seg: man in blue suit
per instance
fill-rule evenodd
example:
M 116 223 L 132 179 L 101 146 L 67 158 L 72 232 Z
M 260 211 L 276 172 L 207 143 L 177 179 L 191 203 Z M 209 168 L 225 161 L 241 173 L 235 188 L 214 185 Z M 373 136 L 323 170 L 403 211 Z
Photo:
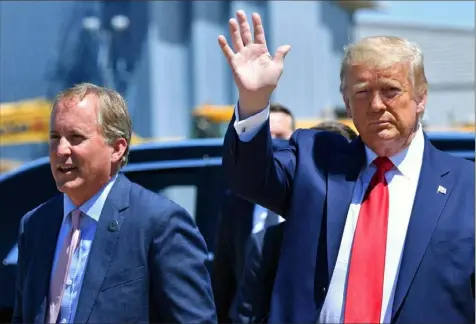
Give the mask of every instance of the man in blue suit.
M 261 204 L 286 218 L 281 252 L 271 300 L 269 323 L 322 323 L 474 323 L 474 198 L 474 162 L 456 158 L 433 147 L 422 130 L 420 121 L 425 109 L 428 86 L 424 72 L 423 57 L 419 46 L 397 37 L 379 36 L 366 38 L 346 48 L 341 71 L 341 91 L 346 108 L 359 133 L 359 138 L 350 143 L 342 136 L 330 132 L 298 129 L 292 136 L 289 149 L 273 150 L 268 128 L 268 102 L 282 72 L 285 56 L 291 48 L 287 45 L 278 47 L 274 59 L 268 52 L 262 23 L 258 14 L 253 14 L 254 40 L 244 11 L 238 11 L 236 19 L 229 20 L 234 52 L 223 35 L 219 37 L 219 44 L 232 69 L 239 92 L 239 101 L 225 138 L 224 165 L 230 188 L 243 197 Z
M 151 322 L 216 323 L 215 309 L 209 276 L 205 264 L 207 256 L 206 244 L 190 215 L 181 207 L 169 200 L 130 182 L 119 170 L 126 164 L 131 136 L 131 123 L 126 104 L 120 95 L 114 91 L 90 84 L 80 84 L 59 94 L 52 109 L 50 137 L 50 160 L 52 173 L 61 194 L 42 204 L 24 216 L 20 227 L 18 270 L 13 323 L 102 323 Z
M 266 322 L 269 313 L 271 301 L 272 291 L 278 266 L 284 227 L 286 223 L 282 222 L 268 227 L 258 232 L 251 235 L 247 243 L 246 250 L 246 256 L 240 280 L 237 294 L 230 312 L 234 323 L 261 323 Z M 337 121 L 330 120 L 322 122 L 310 129 L 330 131 L 344 136 L 349 142 L 357 138 L 357 133 L 351 128 L 344 124 Z

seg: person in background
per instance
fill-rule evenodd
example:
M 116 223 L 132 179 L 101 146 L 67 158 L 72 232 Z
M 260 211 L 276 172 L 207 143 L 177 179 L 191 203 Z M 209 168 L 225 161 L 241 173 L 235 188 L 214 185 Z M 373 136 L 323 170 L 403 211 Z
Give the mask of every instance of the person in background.
M 237 293 L 230 312 L 233 323 L 263 323 L 267 322 L 270 309 L 271 296 L 277 270 L 282 242 L 282 236 L 286 222 L 281 222 L 251 235 L 247 244 L 245 261 L 241 276 Z M 318 131 L 329 131 L 343 136 L 350 142 L 359 136 L 354 130 L 341 122 L 331 120 L 322 122 L 317 125 L 309 128 Z
M 281 222 L 283 218 L 269 210 L 244 199 L 227 191 L 223 199 L 212 271 L 212 282 L 219 323 L 230 322 L 230 309 L 236 294 L 244 263 L 246 245 L 250 234 L 258 232 L 269 226 Z M 295 121 L 292 113 L 287 107 L 274 102 L 270 107 L 270 133 L 273 139 L 273 145 L 277 147 L 285 147 L 295 128 Z
M 125 101 L 117 92 L 91 84 L 83 83 L 66 90 L 57 96 L 52 108 L 49 145 L 51 170 L 60 194 L 29 212 L 22 218 L 20 226 L 17 278 L 13 323 L 106 323 L 146 322 L 163 323 L 213 323 L 217 322 L 210 278 L 206 267 L 207 251 L 205 242 L 191 216 L 181 207 L 168 199 L 129 181 L 119 170 L 127 163 L 131 134 L 131 122 Z
M 293 133 L 287 148 L 273 150 L 269 128 L 269 101 L 283 71 L 285 57 L 291 48 L 287 45 L 279 46 L 274 57 L 268 51 L 263 24 L 258 14 L 252 14 L 254 38 L 244 11 L 237 11 L 237 19 L 229 20 L 233 51 L 224 36 L 219 35 L 218 42 L 231 68 L 239 93 L 239 99 L 224 140 L 223 168 L 228 186 L 234 193 L 268 208 L 286 219 L 278 267 L 272 294 L 268 322 L 276 323 L 473 323 L 475 319 L 475 235 L 475 163 L 439 150 L 432 145 L 420 124 L 427 103 L 428 83 L 425 75 L 423 54 L 419 46 L 407 40 L 392 36 L 366 37 L 346 47 L 341 65 L 340 88 L 347 112 L 355 124 L 359 137 L 350 143 L 342 136 L 333 133 L 302 129 Z
M 330 121 L 324 121 L 315 126 L 311 127 L 311 129 L 318 130 L 324 130 L 333 132 L 339 134 L 343 136 L 350 142 L 357 138 L 358 134 L 350 127 L 341 122 L 333 120 L 328 120 Z

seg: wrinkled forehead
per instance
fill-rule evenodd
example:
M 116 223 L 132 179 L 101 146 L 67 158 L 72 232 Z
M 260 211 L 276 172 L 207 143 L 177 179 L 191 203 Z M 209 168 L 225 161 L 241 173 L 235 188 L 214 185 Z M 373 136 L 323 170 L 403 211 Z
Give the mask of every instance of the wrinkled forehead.
M 402 64 L 398 63 L 387 67 L 376 67 L 365 65 L 352 65 L 348 70 L 346 74 L 347 86 L 351 89 L 355 87 L 378 85 L 403 86 L 409 85 L 411 78 L 410 70 L 408 64 Z
M 68 112 L 82 114 L 97 114 L 99 107 L 99 102 L 97 97 L 93 94 L 89 94 L 81 98 L 78 96 L 73 95 L 62 98 L 58 100 L 54 106 L 52 111 L 52 115 L 58 112 Z
M 51 113 L 50 129 L 57 129 L 57 123 L 61 123 L 63 126 L 68 125 L 89 125 L 95 128 L 98 124 L 98 115 L 99 103 L 96 96 L 87 94 L 83 99 L 77 96 L 68 96 L 57 101 Z

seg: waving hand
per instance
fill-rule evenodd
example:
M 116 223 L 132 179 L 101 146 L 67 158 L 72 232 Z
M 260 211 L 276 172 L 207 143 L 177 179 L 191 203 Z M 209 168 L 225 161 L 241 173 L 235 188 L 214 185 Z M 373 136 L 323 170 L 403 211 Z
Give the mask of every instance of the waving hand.
M 276 51 L 274 58 L 270 55 L 267 47 L 264 29 L 262 23 L 261 18 L 257 13 L 253 13 L 252 18 L 254 30 L 254 39 L 253 39 L 248 21 L 245 12 L 239 10 L 236 15 L 238 20 L 232 18 L 229 22 L 229 26 L 234 52 L 228 44 L 226 39 L 222 34 L 218 38 L 219 44 L 232 70 L 235 83 L 239 91 L 240 118 L 243 119 L 260 111 L 265 108 L 270 98 L 273 91 L 276 87 L 283 70 L 284 58 L 290 49 L 289 45 L 280 46 Z

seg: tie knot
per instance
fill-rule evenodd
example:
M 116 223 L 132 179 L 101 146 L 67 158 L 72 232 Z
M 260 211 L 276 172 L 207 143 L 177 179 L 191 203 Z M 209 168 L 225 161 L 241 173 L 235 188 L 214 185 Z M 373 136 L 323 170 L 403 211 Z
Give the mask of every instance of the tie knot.
M 77 210 L 73 210 L 71 214 L 72 220 L 72 227 L 73 229 L 77 229 L 79 228 L 79 224 L 81 212 L 80 210 L 76 209 Z
M 373 161 L 374 165 L 377 167 L 377 172 L 381 172 L 385 174 L 387 172 L 393 168 L 393 164 L 390 159 L 389 159 L 386 157 L 378 157 Z

